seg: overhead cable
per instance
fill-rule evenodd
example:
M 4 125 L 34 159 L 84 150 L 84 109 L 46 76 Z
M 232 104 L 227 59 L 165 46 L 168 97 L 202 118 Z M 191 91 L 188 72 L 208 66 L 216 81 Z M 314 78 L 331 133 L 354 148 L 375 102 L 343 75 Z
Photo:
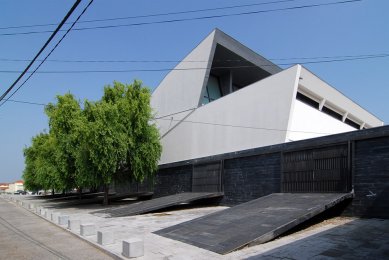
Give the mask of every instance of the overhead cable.
M 384 58 L 389 57 L 389 53 L 384 55 L 376 56 L 358 57 L 341 59 L 337 59 L 316 61 L 299 62 L 293 63 L 264 64 L 258 65 L 231 66 L 202 67 L 180 68 L 157 68 L 149 69 L 145 68 L 135 69 L 111 70 L 62 70 L 40 71 L 35 73 L 44 74 L 74 74 L 97 73 L 118 73 L 141 72 L 152 72 L 175 71 L 188 71 L 192 70 L 227 69 L 257 68 L 263 67 L 283 66 L 290 66 L 298 64 L 315 64 L 324 63 L 339 62 L 359 60 L 364 60 L 378 58 Z M 0 70 L 0 73 L 18 73 L 21 71 L 13 70 Z
M 126 24 L 108 25 L 96 26 L 76 28 L 75 27 L 74 31 L 80 31 L 100 29 L 105 29 L 125 27 L 139 26 L 157 24 L 164 24 L 180 22 L 189 21 L 201 20 L 205 20 L 217 18 L 230 17 L 237 16 L 252 15 L 257 14 L 274 12 L 281 11 L 286 11 L 302 9 L 327 6 L 354 3 L 364 1 L 362 0 L 344 0 L 346 1 L 341 1 L 325 3 L 317 4 L 305 5 L 282 8 L 280 8 L 263 10 L 251 11 L 236 13 L 225 14 L 204 16 L 188 18 L 173 19 L 167 20 L 154 21 L 146 22 L 142 22 Z M 50 30 L 45 30 L 41 31 L 32 31 L 13 33 L 1 33 L 0 36 L 25 35 L 45 33 L 49 33 L 53 31 Z
M 46 60 L 54 51 L 59 45 L 62 41 L 68 34 L 72 29 L 77 22 L 82 16 L 93 2 L 95 0 L 90 0 L 90 2 L 88 4 L 79 15 L 75 21 L 73 23 L 67 30 L 66 32 L 51 50 L 40 63 L 31 73 L 25 81 L 11 94 L 8 98 L 4 100 L 4 102 L 0 104 L 0 107 L 6 103 L 16 92 L 20 90 L 23 86 L 32 76 L 32 75 L 36 73 L 37 71 L 42 65 Z M 12 88 L 10 88 L 7 93 L 4 94 L 0 99 L 0 101 L 4 99 L 4 97 Z M 23 75 L 27 72 L 25 70 Z M 11 86 L 13 87 L 15 85 Z
M 54 37 L 60 30 L 66 21 L 71 15 L 79 4 L 80 4 L 81 0 L 77 0 L 65 16 L 57 27 L 55 31 L 52 32 L 52 34 L 46 42 L 24 70 L 14 82 L 0 97 L 0 103 L 4 98 L 15 86 L 20 80 L 27 72 L 41 53 L 42 53 Z
M 289 2 L 300 1 L 298 0 L 281 0 L 277 1 L 273 1 L 256 3 L 248 4 L 237 5 L 227 6 L 212 8 L 196 9 L 180 11 L 171 12 L 163 13 L 156 13 L 140 15 L 121 17 L 116 17 L 99 19 L 95 19 L 79 21 L 78 24 L 86 23 L 101 22 L 111 21 L 124 20 L 155 17 L 164 16 L 184 14 L 203 12 L 223 10 L 240 8 L 257 6 L 275 4 Z M 12 26 L 0 27 L 0 30 L 15 29 L 23 28 L 40 27 L 58 25 L 54 23 L 47 23 L 45 24 L 26 25 Z M 64 24 L 70 24 L 70 22 Z
M 47 59 L 46 62 L 63 63 L 179 63 L 177 62 L 184 63 L 208 63 L 208 60 L 171 60 L 173 59 L 167 60 L 100 60 L 84 60 L 62 59 Z M 267 58 L 271 61 L 284 60 L 306 60 L 329 59 L 356 58 L 374 58 L 385 57 L 389 55 L 389 53 L 377 53 L 373 54 L 346 55 L 326 56 L 302 57 L 278 58 Z M 215 59 L 212 61 L 217 62 L 253 62 L 253 60 L 245 59 Z M 29 59 L 2 58 L 1 58 L 0 57 L 0 61 L 17 62 L 23 62 L 32 61 Z M 36 61 L 42 61 L 37 59 Z

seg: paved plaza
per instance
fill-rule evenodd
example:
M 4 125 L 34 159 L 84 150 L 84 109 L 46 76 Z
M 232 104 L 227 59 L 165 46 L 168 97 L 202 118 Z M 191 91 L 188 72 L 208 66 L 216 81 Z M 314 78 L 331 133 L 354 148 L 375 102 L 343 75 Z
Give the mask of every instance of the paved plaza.
M 39 229 L 43 230 L 47 229 L 46 233 L 73 234 L 73 238 L 87 241 L 86 247 L 92 245 L 117 258 L 125 258 L 122 254 L 122 240 L 138 239 L 144 242 L 144 255 L 138 259 L 275 259 L 389 259 L 389 220 L 375 219 L 365 219 L 337 217 L 318 222 L 312 225 L 264 244 L 244 248 L 225 255 L 221 255 L 181 242 L 156 235 L 152 232 L 219 211 L 226 208 L 218 206 L 177 209 L 168 211 L 128 217 L 107 218 L 103 215 L 91 213 L 105 208 L 100 205 L 89 205 L 61 207 L 58 202 L 39 199 L 33 196 L 1 196 L 0 203 L 9 205 L 7 210 L 14 211 L 23 211 L 33 226 L 36 219 L 45 224 L 39 224 Z M 96 230 L 105 233 L 113 232 L 113 244 L 98 245 L 97 234 L 81 236 L 79 228 L 71 231 L 67 229 L 67 225 L 57 224 L 41 215 L 32 212 L 38 207 L 42 207 L 59 215 L 68 216 L 70 220 L 79 220 L 81 224 L 91 224 L 95 226 Z M 0 253 L 12 252 L 17 247 L 19 252 L 23 252 L 23 246 L 18 246 L 5 240 Z M 52 243 L 60 243 L 62 239 L 57 239 Z M 42 251 L 43 254 L 49 252 Z

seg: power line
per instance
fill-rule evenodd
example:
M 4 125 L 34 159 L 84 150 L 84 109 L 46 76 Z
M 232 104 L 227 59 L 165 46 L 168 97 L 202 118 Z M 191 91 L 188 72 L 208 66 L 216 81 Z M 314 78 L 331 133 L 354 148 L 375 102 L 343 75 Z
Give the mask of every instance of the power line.
M 273 128 L 257 127 L 238 125 L 227 124 L 215 123 L 200 121 L 184 120 L 172 119 L 168 119 L 161 118 L 156 120 L 172 121 L 186 123 L 198 124 L 205 125 L 218 126 L 225 127 L 240 128 L 247 129 L 262 130 L 269 131 L 290 132 L 294 132 L 312 134 L 334 134 L 332 133 L 317 132 L 309 131 L 290 130 Z
M 193 107 L 195 108 L 192 108 L 176 112 L 162 116 L 155 118 L 154 119 L 156 120 L 168 117 L 174 115 L 179 114 L 185 112 L 192 111 L 197 109 L 197 107 Z
M 252 11 L 236 13 L 225 14 L 204 16 L 197 17 L 176 19 L 156 21 L 146 22 L 142 22 L 127 24 L 110 25 L 98 26 L 87 27 L 75 28 L 74 31 L 79 31 L 99 29 L 104 29 L 124 27 L 141 26 L 145 25 L 158 24 L 163 24 L 181 22 L 185 21 L 206 20 L 210 19 L 228 17 L 248 15 L 281 11 L 285 11 L 302 9 L 309 8 L 327 6 L 353 3 L 362 1 L 364 0 L 344 0 L 346 1 L 341 1 L 326 3 L 306 5 L 297 6 L 282 8 Z M 27 35 L 32 34 L 49 33 L 53 31 L 49 30 L 46 30 L 44 31 L 33 31 L 14 33 L 4 33 L 0 34 L 0 36 Z
M 324 63 L 339 62 L 359 60 L 363 60 L 379 58 L 384 58 L 389 57 L 389 54 L 382 54 L 384 55 L 376 56 L 357 57 L 351 58 L 338 59 L 315 61 L 300 62 L 290 63 L 281 63 L 273 65 L 271 64 L 254 65 L 240 66 L 230 66 L 208 67 L 181 68 L 170 68 L 140 69 L 135 69 L 113 70 L 73 70 L 63 71 L 65 70 L 41 71 L 35 73 L 44 74 L 73 74 L 96 73 L 118 73 L 141 72 L 152 72 L 175 71 L 184 71 L 197 70 L 220 69 L 230 69 L 253 68 L 257 68 L 261 66 L 263 67 L 268 66 L 277 66 L 275 65 L 284 66 L 291 66 L 297 64 L 315 64 Z M 11 70 L 0 70 L 0 73 L 18 73 L 21 71 Z
M 185 112 L 196 110 L 198 108 L 193 108 L 185 110 L 184 110 L 173 113 L 159 117 L 153 119 L 156 120 L 160 120 L 171 121 L 189 123 L 207 125 L 238 128 L 250 129 L 263 130 L 269 131 L 296 132 L 300 133 L 319 134 L 330 134 L 332 133 L 314 132 L 309 131 L 289 130 L 273 128 L 257 127 L 238 125 L 225 124 L 215 123 L 206 122 L 202 121 L 180 120 L 176 119 L 172 119 L 172 118 L 169 119 L 165 118 L 171 116 Z M 48 105 L 46 104 L 38 103 L 26 101 L 17 100 L 13 100 L 9 99 L 8 101 L 12 102 L 28 104 L 33 105 L 44 106 Z
M 93 2 L 95 0 L 90 0 L 90 1 L 70 27 L 68 29 L 66 32 L 51 50 L 46 56 L 35 69 L 23 83 L 6 99 L 5 99 L 3 103 L 0 104 L 0 107 L 6 103 L 16 92 L 20 90 L 23 86 L 42 65 L 46 60 L 54 51 L 59 45 L 62 41 L 68 34 L 72 29 L 77 22 L 86 11 Z M 4 99 L 4 96 L 13 88 L 10 88 L 0 99 L 0 101 Z M 67 16 L 66 20 L 68 18 Z M 26 72 L 25 70 L 24 73 Z
M 63 25 L 73 12 L 82 0 L 77 0 L 73 5 L 56 29 L 49 38 L 39 51 L 35 56 L 33 60 L 32 60 L 21 74 L 14 82 L 0 97 L 0 101 L 2 101 L 7 94 L 12 90 L 19 81 L 27 72 L 32 65 L 38 57 L 44 50 L 48 45 L 54 37 L 60 30 Z
M 204 63 L 209 61 L 207 60 L 88 60 L 54 59 L 47 59 L 46 62 L 63 63 L 176 63 L 180 62 L 187 63 Z M 279 58 L 269 58 L 267 59 L 273 61 L 280 60 L 308 60 L 327 59 L 350 58 L 365 58 L 386 57 L 389 53 L 377 53 L 375 54 L 371 54 L 349 55 L 323 56 L 307 57 L 301 57 Z M 246 61 L 252 62 L 252 60 L 240 59 L 216 59 L 212 61 L 219 62 L 248 62 Z M 19 62 L 26 62 L 32 60 L 28 59 L 0 58 L 0 61 Z M 36 61 L 42 61 L 37 59 Z
M 196 9 L 180 11 L 163 13 L 159 13 L 139 15 L 122 17 L 117 17 L 101 19 L 96 19 L 79 21 L 78 24 L 84 23 L 103 22 L 107 21 L 126 20 L 131 19 L 144 18 L 164 16 L 193 13 L 213 11 L 231 9 L 257 6 L 273 4 L 281 3 L 299 1 L 297 0 L 281 0 L 279 1 L 274 1 L 258 3 L 247 4 L 227 6 L 221 7 L 212 8 Z M 54 23 L 48 23 L 46 24 L 26 25 L 14 26 L 0 27 L 0 30 L 13 29 L 39 27 L 58 25 Z M 64 24 L 69 24 L 68 22 Z
M 12 99 L 7 99 L 8 102 L 20 103 L 32 105 L 45 106 L 46 106 L 46 104 L 33 102 L 29 101 L 16 100 Z

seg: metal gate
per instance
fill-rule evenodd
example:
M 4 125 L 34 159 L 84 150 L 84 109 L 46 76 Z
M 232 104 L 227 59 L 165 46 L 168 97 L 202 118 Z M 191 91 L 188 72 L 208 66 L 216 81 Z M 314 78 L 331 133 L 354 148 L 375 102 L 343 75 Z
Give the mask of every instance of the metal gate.
M 214 163 L 202 164 L 193 166 L 192 185 L 192 192 L 221 192 L 222 190 L 221 180 L 222 162 L 212 162 Z
M 282 184 L 281 186 L 282 192 L 349 192 L 351 189 L 351 168 L 349 147 L 347 143 L 343 145 L 340 145 L 315 149 L 289 152 L 283 154 L 282 165 Z

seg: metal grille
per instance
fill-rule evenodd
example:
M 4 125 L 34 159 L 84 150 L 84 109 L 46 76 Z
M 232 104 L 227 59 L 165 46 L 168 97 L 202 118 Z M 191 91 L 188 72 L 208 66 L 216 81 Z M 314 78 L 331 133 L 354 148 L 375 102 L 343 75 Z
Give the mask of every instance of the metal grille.
M 198 165 L 194 165 L 193 171 L 192 184 L 192 192 L 221 192 L 221 161 L 216 163 L 204 164 Z
M 284 153 L 283 155 L 282 170 L 282 192 L 347 192 L 351 190 L 351 173 L 350 175 L 348 144 L 341 145 L 322 148 Z

